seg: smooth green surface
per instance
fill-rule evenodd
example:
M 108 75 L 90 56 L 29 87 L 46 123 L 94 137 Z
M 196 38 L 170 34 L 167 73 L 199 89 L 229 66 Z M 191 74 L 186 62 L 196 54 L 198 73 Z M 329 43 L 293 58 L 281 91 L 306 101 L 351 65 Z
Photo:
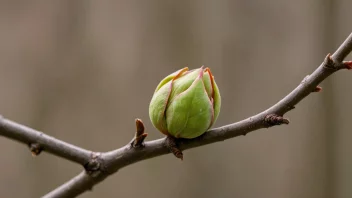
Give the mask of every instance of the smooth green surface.
M 199 136 L 205 132 L 209 127 L 213 117 L 213 112 L 212 105 L 207 94 L 203 83 L 202 78 L 197 78 L 193 83 L 188 89 L 177 96 L 170 105 L 167 109 L 166 113 L 166 117 L 168 133 L 173 136 L 177 138 L 194 138 Z
M 181 69 L 169 75 L 162 80 L 157 87 L 150 104 L 149 109 L 149 115 L 152 122 L 155 127 L 164 134 L 173 136 L 177 138 L 194 138 L 199 136 L 202 134 L 214 124 L 220 112 L 221 101 L 220 92 L 214 80 L 212 84 L 212 81 L 210 70 L 205 69 L 201 68 L 188 71 L 188 68 Z

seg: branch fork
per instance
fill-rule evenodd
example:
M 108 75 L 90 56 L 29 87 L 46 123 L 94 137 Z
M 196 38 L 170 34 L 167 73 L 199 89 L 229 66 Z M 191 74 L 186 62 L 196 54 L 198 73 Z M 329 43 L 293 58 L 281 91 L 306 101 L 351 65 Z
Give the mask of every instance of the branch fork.
M 101 153 L 97 152 L 92 152 L 91 154 L 91 158 L 88 163 L 85 164 L 84 167 L 87 174 L 93 177 L 95 177 L 98 173 L 102 171 L 102 167 L 103 161 L 101 157 Z

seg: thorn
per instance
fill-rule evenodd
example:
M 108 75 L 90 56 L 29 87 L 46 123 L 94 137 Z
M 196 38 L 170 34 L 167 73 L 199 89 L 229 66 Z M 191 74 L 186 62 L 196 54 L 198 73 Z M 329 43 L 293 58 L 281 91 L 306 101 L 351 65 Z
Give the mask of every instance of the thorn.
M 41 152 L 43 149 L 38 143 L 31 143 L 28 145 L 33 157 L 38 156 Z
M 316 86 L 314 90 L 311 92 L 321 92 L 322 91 L 322 87 L 318 86 Z
M 267 123 L 270 126 L 285 124 L 289 124 L 289 120 L 280 116 L 273 114 L 269 114 L 271 115 L 267 115 L 264 120 L 266 124 Z
M 343 61 L 343 65 L 346 69 L 351 70 L 352 68 L 352 61 Z
M 181 150 L 178 146 L 177 139 L 171 136 L 167 136 L 165 140 L 165 144 L 167 148 L 168 148 L 170 152 L 174 154 L 174 156 L 182 160 L 183 162 L 183 154 Z
M 145 130 L 144 124 L 143 123 L 141 119 L 137 119 L 135 120 L 136 124 L 136 131 L 134 139 L 132 142 L 132 147 L 136 148 L 137 147 L 143 147 L 143 143 L 148 134 L 144 132 Z

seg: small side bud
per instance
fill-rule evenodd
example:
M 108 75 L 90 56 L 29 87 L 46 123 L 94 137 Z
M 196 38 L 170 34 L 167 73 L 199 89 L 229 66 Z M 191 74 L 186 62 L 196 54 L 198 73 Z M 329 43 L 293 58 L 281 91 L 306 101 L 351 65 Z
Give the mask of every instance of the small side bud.
M 142 121 L 142 120 L 137 118 L 136 120 L 135 118 L 136 126 L 136 136 L 139 136 L 143 134 L 145 129 L 144 125 Z
M 346 69 L 351 70 L 352 68 L 352 61 L 344 61 L 343 64 Z
M 324 66 L 327 68 L 332 69 L 336 69 L 334 65 L 334 61 L 333 61 L 330 53 L 325 57 L 324 62 Z
M 134 139 L 132 142 L 132 146 L 136 148 L 137 147 L 142 147 L 143 145 L 143 143 L 148 134 L 144 132 L 145 130 L 144 124 L 143 123 L 141 119 L 137 119 L 135 120 L 136 124 L 136 131 Z
M 322 91 L 322 87 L 318 86 L 316 86 L 312 92 L 321 92 Z
M 40 145 L 41 144 L 35 143 L 31 143 L 28 145 L 33 157 L 37 156 L 41 153 L 43 149 Z

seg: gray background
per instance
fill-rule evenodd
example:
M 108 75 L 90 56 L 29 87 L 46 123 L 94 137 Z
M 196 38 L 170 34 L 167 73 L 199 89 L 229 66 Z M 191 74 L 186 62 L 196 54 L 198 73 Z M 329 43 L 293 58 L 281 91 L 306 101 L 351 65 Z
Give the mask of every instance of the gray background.
M 163 137 L 151 125 L 148 115 L 148 106 L 155 87 L 163 77 L 185 66 L 195 68 L 204 65 L 211 67 L 222 95 L 222 110 L 215 127 L 240 120 L 264 110 L 290 92 L 302 79 L 319 65 L 328 52 L 333 52 L 352 30 L 351 15 L 352 0 L 267 0 L 244 0 L 141 1 L 30 1 L 19 0 L 0 2 L 0 112 L 3 116 L 29 126 L 66 141 L 96 151 L 108 151 L 122 146 L 129 142 L 135 132 L 134 119 L 138 117 L 145 121 L 149 140 Z M 292 124 L 251 133 L 246 136 L 186 151 L 183 163 L 170 155 L 148 160 L 126 167 L 81 197 L 178 197 L 217 197 L 326 198 L 331 197 L 346 198 L 352 196 L 351 116 L 352 112 L 352 72 L 343 71 L 334 75 L 323 83 L 323 93 L 309 95 L 288 115 Z M 68 161 L 44 153 L 34 159 L 25 146 L 4 138 L 0 138 L 1 167 L 0 172 L 0 197 L 39 197 L 81 172 L 81 167 Z

